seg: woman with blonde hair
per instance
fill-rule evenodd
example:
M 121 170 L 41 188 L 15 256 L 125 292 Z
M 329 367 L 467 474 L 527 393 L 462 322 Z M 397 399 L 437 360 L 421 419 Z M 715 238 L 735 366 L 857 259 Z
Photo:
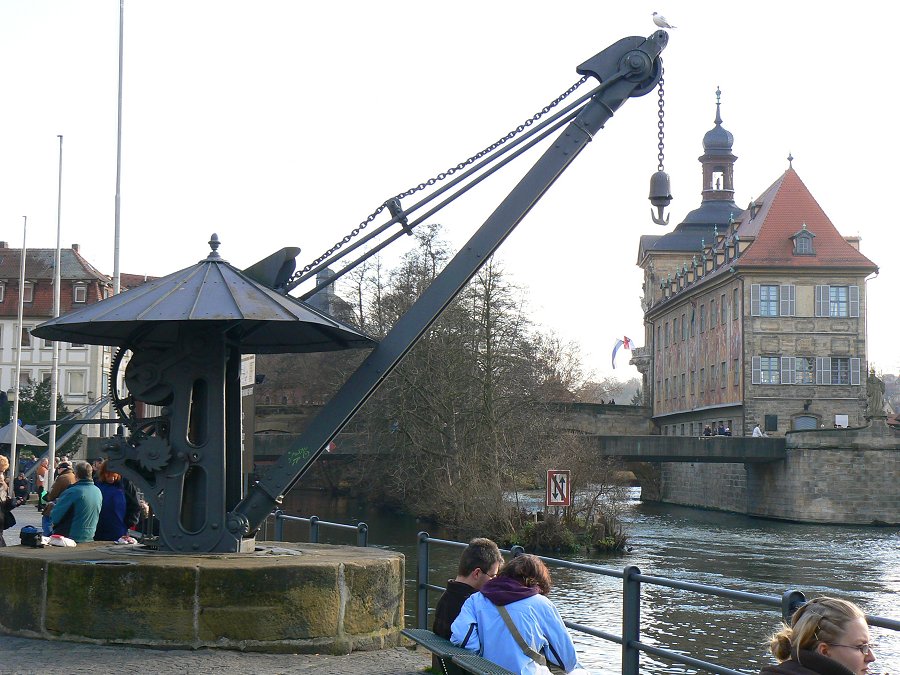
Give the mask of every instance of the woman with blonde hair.
M 770 638 L 770 651 L 780 663 L 775 666 L 767 666 L 761 670 L 760 675 L 865 675 L 868 671 L 868 666 L 875 658 L 864 613 L 853 603 L 840 599 L 822 596 L 809 601 L 796 610 L 791 619 L 791 624 Z

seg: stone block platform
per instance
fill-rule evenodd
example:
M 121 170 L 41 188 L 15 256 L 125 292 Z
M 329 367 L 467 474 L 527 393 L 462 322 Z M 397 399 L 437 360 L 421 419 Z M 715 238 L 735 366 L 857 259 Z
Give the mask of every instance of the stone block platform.
M 399 645 L 403 619 L 404 556 L 376 548 L 260 542 L 255 553 L 182 555 L 97 542 L 71 548 L 49 547 L 38 549 L 15 546 L 0 548 L 0 573 L 6 593 L 0 595 L 0 631 L 10 635 L 76 642 L 188 649 L 217 648 L 259 652 L 344 654 Z

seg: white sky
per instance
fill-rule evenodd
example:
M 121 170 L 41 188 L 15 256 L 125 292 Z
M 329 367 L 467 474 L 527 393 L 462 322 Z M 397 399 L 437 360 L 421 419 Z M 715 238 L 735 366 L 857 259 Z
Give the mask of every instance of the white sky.
M 900 372 L 898 227 L 888 222 L 898 188 L 897 58 L 885 5 L 867 0 L 828 9 L 815 2 L 673 3 L 666 7 L 639 2 L 355 2 L 126 0 L 121 235 L 121 271 L 163 276 L 206 257 L 209 234 L 219 233 L 223 258 L 242 268 L 284 246 L 300 246 L 300 266 L 316 257 L 387 199 L 474 154 L 529 117 L 577 80 L 576 65 L 624 36 L 652 34 L 651 11 L 661 11 L 675 26 L 666 52 L 666 168 L 672 177 L 672 227 L 700 203 L 700 139 L 713 125 L 716 86 L 721 86 L 723 125 L 735 135 L 736 201 L 742 208 L 781 175 L 792 152 L 795 168 L 842 234 L 861 234 L 863 250 L 882 270 L 868 286 L 870 360 L 881 370 Z M 113 256 L 119 3 L 114 0 L 0 0 L 0 238 L 20 247 L 23 215 L 28 215 L 28 247 L 56 246 L 58 134 L 64 134 L 62 245 L 81 244 L 83 255 L 102 271 L 113 274 Z M 656 92 L 626 103 L 499 251 L 512 278 L 527 288 L 534 319 L 581 345 L 586 363 L 599 375 L 638 376 L 623 353 L 614 372 L 608 358 L 617 336 L 627 335 L 642 345 L 641 273 L 635 264 L 639 235 L 668 232 L 649 221 L 648 178 L 656 168 Z M 435 217 L 459 245 L 502 199 L 509 184 L 501 179 Z

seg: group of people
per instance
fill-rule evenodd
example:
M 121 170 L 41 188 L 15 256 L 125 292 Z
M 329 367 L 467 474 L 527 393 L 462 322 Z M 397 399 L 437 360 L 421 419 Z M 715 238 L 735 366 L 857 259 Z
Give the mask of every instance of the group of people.
M 708 425 L 705 426 L 703 432 L 703 436 L 707 437 L 716 436 L 732 436 L 732 432 L 730 428 L 720 423 L 717 428 L 713 428 L 712 426 Z
M 46 495 L 42 521 L 44 535 L 59 534 L 80 543 L 91 541 L 116 541 L 128 536 L 129 529 L 137 526 L 141 513 L 141 506 L 136 490 L 116 472 L 110 470 L 106 460 L 97 460 L 94 464 L 84 461 L 71 462 L 65 457 L 57 467 L 55 480 Z
M 36 472 L 36 485 L 39 497 L 38 508 L 42 510 L 42 527 L 44 536 L 58 534 L 77 542 L 127 540 L 129 530 L 137 527 L 142 511 L 142 504 L 134 487 L 119 474 L 109 469 L 106 460 L 97 460 L 93 464 L 85 461 L 72 461 L 62 456 L 51 474 L 47 458 L 42 460 Z M 21 473 L 14 483 L 14 492 L 10 491 L 5 474 L 9 467 L 9 460 L 0 454 L 0 528 L 0 532 L 16 523 L 11 511 L 26 502 L 30 493 L 27 481 Z M 5 545 L 0 535 L 0 546 Z M 45 488 L 52 478 L 52 484 Z
M 497 545 L 489 539 L 479 538 L 471 541 L 462 553 L 456 579 L 450 580 L 436 607 L 433 632 L 515 673 L 533 675 L 550 673 L 550 667 L 569 673 L 588 673 L 578 661 L 572 639 L 557 609 L 547 597 L 551 588 L 551 575 L 540 557 L 522 554 L 505 563 Z M 779 663 L 762 668 L 759 675 L 865 675 L 875 655 L 864 613 L 850 601 L 820 596 L 807 602 L 794 612 L 790 623 L 771 638 L 770 651 Z M 452 664 L 435 658 L 434 671 L 451 675 L 462 672 Z

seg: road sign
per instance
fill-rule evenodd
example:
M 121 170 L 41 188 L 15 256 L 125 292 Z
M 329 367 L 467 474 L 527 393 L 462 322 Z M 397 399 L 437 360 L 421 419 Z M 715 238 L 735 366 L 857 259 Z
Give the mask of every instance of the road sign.
M 571 483 L 569 470 L 547 470 L 546 506 L 571 506 Z

